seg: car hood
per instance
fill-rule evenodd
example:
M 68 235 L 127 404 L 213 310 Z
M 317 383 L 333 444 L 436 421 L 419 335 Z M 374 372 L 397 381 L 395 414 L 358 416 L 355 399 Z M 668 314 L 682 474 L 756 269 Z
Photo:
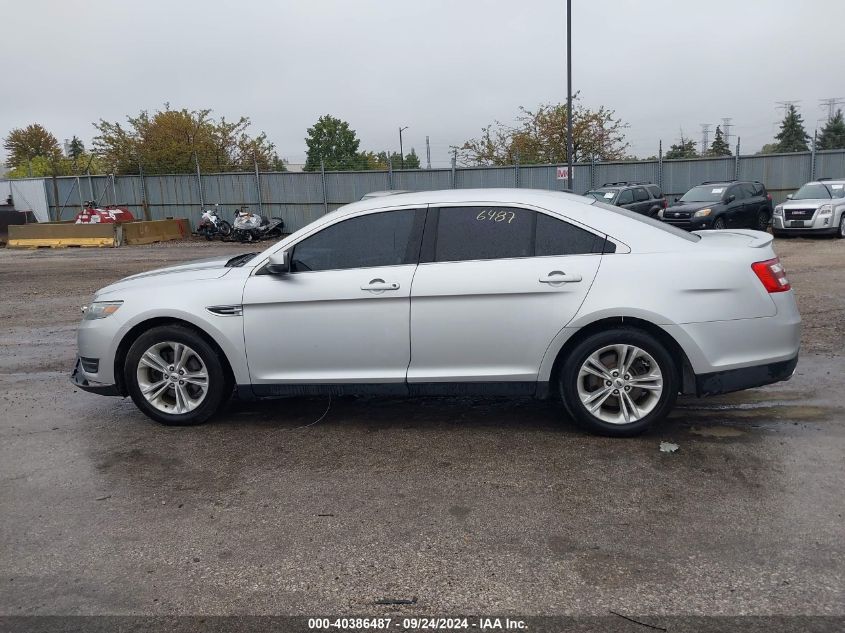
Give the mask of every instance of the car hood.
M 163 284 L 170 284 L 176 282 L 187 282 L 218 278 L 224 276 L 233 269 L 224 266 L 231 257 L 215 257 L 152 270 L 127 277 L 99 290 L 96 295 L 107 294 L 133 286 Z
M 687 212 L 696 211 L 704 208 L 713 207 L 722 204 L 718 201 L 711 202 L 681 202 L 675 203 L 669 206 L 666 211 L 679 212 Z
M 782 205 L 786 209 L 799 209 L 818 208 L 820 205 L 833 203 L 835 200 L 829 199 L 814 199 L 792 200 L 785 201 Z

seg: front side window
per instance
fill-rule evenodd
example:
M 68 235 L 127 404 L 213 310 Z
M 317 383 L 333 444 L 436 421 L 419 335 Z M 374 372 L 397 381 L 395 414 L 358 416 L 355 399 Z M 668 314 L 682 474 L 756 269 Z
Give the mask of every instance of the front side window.
M 740 200 L 746 198 L 746 193 L 744 189 L 741 185 L 738 185 L 733 187 L 728 190 L 728 195 L 734 195 L 735 200 Z
M 425 211 L 411 209 L 376 213 L 353 218 L 336 223 L 303 240 L 294 246 L 291 260 L 291 272 L 300 272 L 364 268 L 410 264 L 417 262 Z
M 656 186 L 651 186 L 647 187 L 647 188 L 655 199 L 659 199 L 663 197 L 662 191 L 661 191 L 659 187 L 655 185 Z
M 629 204 L 633 202 L 633 195 L 632 190 L 628 189 L 630 190 L 625 190 L 621 192 L 617 200 L 616 204 L 619 205 Z
M 635 201 L 640 202 L 649 201 L 649 196 L 645 188 L 638 188 L 634 190 L 635 197 Z

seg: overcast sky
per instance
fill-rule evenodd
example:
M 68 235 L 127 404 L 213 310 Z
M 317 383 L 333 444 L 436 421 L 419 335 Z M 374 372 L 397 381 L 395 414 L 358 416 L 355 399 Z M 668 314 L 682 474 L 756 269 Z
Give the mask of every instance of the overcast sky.
M 427 0 L 410 3 L 393 0 L 232 1 L 148 0 L 144 2 L 1 0 L 0 133 L 37 121 L 62 140 L 76 134 L 89 145 L 97 119 L 116 120 L 170 103 L 172 108 L 211 108 L 218 117 L 250 116 L 253 133 L 263 129 L 290 163 L 305 162 L 304 130 L 325 112 L 346 119 L 359 134 L 362 150 L 398 150 L 398 126 L 406 126 L 405 150 L 413 146 L 424 160 L 425 136 L 430 135 L 434 166 L 448 165 L 449 146 L 478 135 L 481 127 L 495 120 L 512 121 L 519 107 L 566 100 L 565 2 L 561 0 Z M 819 99 L 845 96 L 842 55 L 845 2 L 838 0 L 714 0 L 691 2 L 675 0 L 573 0 L 573 82 L 587 106 L 608 105 L 629 125 L 628 140 L 635 155 L 657 154 L 658 138 L 667 146 L 683 131 L 700 140 L 700 123 L 716 124 L 731 116 L 744 151 L 755 151 L 771 140 L 781 114 L 775 102 L 797 99 L 809 131 L 824 121 Z

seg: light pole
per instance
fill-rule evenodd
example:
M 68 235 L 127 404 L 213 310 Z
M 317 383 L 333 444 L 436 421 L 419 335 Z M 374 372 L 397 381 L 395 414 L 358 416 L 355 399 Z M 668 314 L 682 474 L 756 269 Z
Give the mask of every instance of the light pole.
M 403 145 L 402 134 L 404 130 L 408 129 L 408 125 L 404 127 L 399 127 L 399 131 L 400 153 L 400 169 L 404 169 L 404 160 Z
M 567 187 L 571 192 L 573 189 L 573 136 L 572 89 L 571 42 L 571 0 L 567 0 L 567 163 L 568 167 L 567 182 Z

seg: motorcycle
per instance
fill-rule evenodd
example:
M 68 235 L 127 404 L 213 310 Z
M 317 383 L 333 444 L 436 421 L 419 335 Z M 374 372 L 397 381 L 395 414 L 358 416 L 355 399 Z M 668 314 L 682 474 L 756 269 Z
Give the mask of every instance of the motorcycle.
M 255 214 L 249 211 L 246 206 L 236 210 L 235 215 L 232 233 L 232 239 L 244 242 L 251 242 L 263 239 L 276 239 L 282 237 L 282 230 L 284 226 L 284 221 L 280 218 L 269 218 Z
M 232 232 L 232 225 L 227 221 L 219 217 L 218 212 L 219 205 L 215 204 L 213 209 L 206 209 L 202 211 L 201 221 L 197 229 L 197 234 L 202 235 L 209 241 L 213 239 L 219 235 L 222 239 L 228 237 Z

